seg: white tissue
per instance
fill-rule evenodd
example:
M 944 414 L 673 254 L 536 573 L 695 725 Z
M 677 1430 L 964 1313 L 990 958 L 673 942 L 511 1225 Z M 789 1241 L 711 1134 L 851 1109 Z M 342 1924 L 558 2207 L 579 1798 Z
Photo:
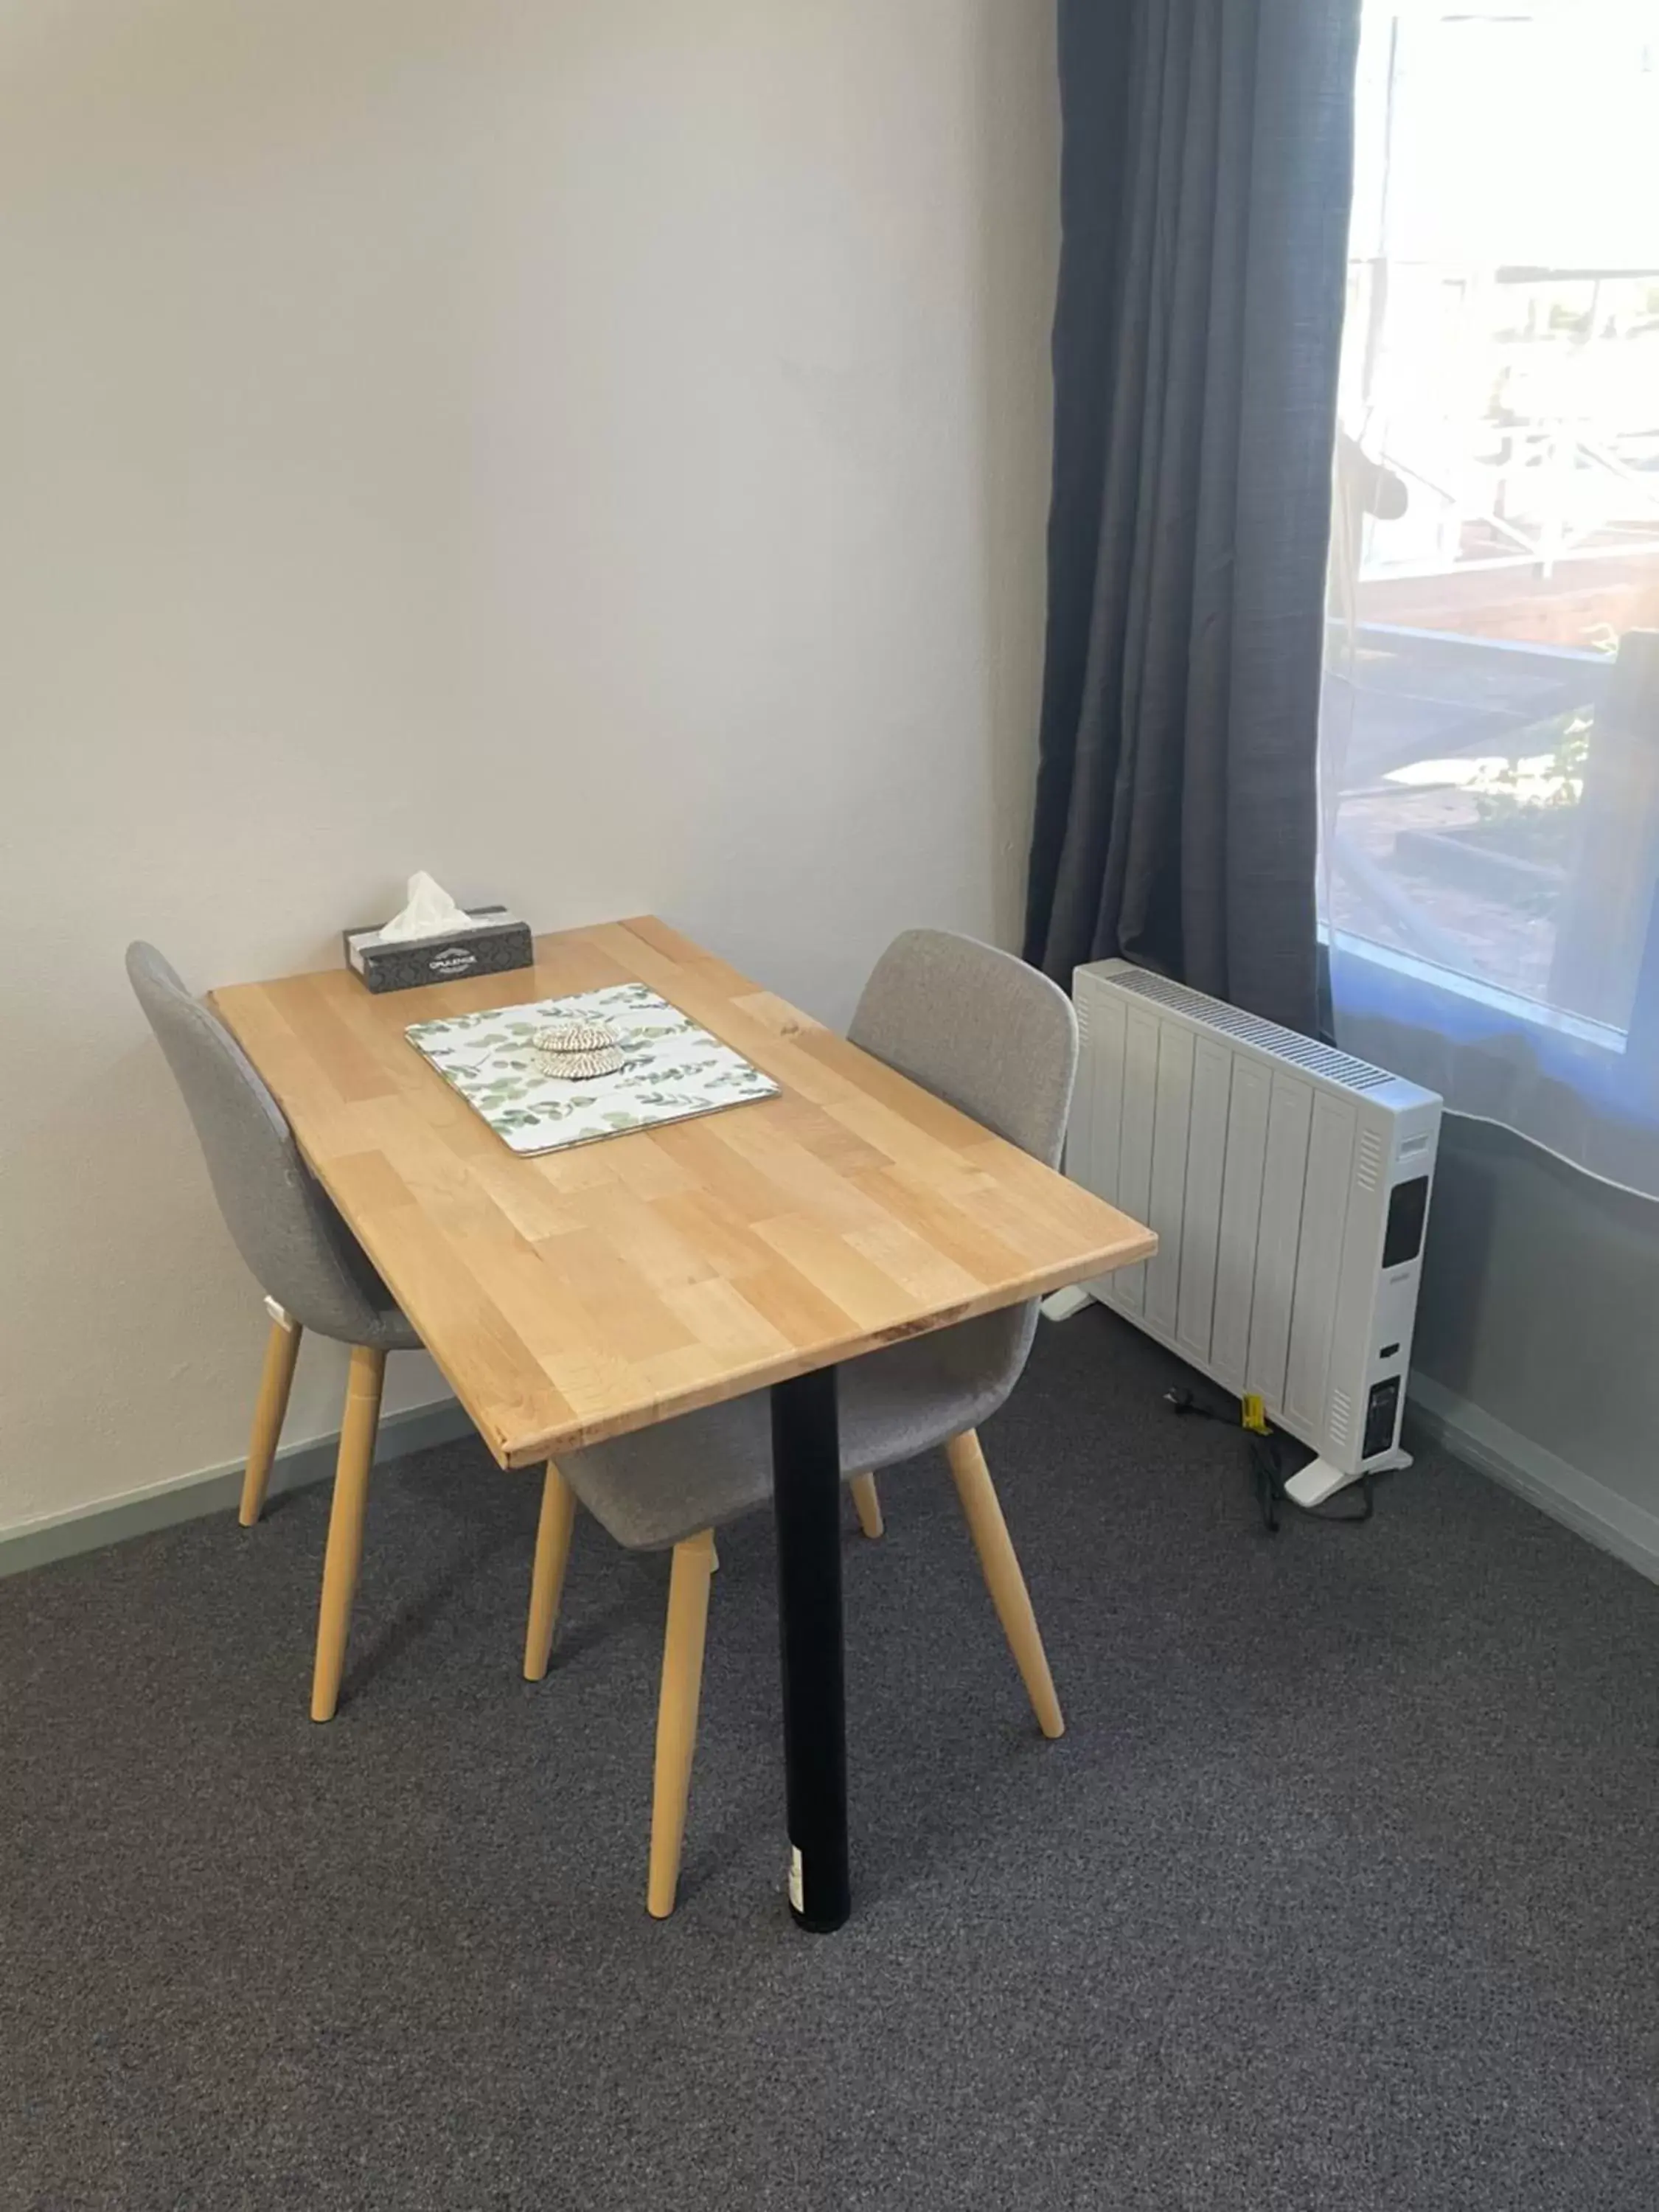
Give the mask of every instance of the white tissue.
M 473 926 L 470 917 L 427 872 L 416 872 L 408 880 L 405 908 L 380 929 L 378 941 L 382 944 L 402 942 L 450 934 Z

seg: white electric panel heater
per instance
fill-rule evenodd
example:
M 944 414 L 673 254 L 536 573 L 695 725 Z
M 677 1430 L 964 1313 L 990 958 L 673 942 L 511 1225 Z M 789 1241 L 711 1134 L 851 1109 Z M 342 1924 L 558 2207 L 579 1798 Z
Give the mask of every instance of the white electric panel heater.
M 1259 1393 L 1272 1422 L 1312 1447 L 1323 1464 L 1292 1481 L 1291 1494 L 1310 1504 L 1364 1472 L 1400 1464 L 1399 1432 L 1442 1108 L 1440 1097 L 1359 1060 L 1119 959 L 1079 967 L 1073 984 L 1082 1045 L 1065 1163 L 1069 1176 L 1158 1232 L 1158 1255 L 1087 1285 L 1092 1293 L 1234 1394 Z

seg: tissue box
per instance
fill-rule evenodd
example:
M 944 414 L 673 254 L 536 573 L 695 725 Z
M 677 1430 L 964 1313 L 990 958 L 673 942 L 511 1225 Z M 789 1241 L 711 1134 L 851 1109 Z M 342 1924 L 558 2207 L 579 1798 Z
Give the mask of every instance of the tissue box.
M 530 927 L 501 906 L 466 909 L 470 927 L 447 934 L 382 945 L 376 944 L 380 924 L 349 929 L 343 933 L 346 962 L 374 994 L 394 991 L 532 967 L 535 958 Z

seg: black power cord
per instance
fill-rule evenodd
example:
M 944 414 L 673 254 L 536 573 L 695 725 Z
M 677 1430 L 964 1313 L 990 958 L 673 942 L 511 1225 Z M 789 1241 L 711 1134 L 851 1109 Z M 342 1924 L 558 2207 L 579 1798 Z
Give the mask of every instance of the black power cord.
M 1306 1462 L 1305 1456 L 1296 1465 L 1285 1465 L 1287 1439 L 1278 1432 L 1246 1425 L 1243 1408 L 1233 1415 L 1203 1402 L 1189 1389 L 1172 1389 L 1164 1393 L 1165 1401 L 1177 1415 L 1206 1419 L 1238 1428 L 1246 1439 L 1258 1507 L 1265 1530 L 1277 1534 L 1279 1528 L 1279 1504 L 1287 1497 L 1286 1484 Z M 1334 1511 L 1330 1505 L 1303 1507 L 1293 1498 L 1287 1501 L 1309 1517 L 1342 1525 L 1360 1525 L 1372 1517 L 1375 1504 L 1371 1475 L 1365 1474 L 1359 1478 L 1357 1510 L 1351 1501 Z M 1353 1500 L 1351 1489 L 1341 1493 L 1346 1502 Z

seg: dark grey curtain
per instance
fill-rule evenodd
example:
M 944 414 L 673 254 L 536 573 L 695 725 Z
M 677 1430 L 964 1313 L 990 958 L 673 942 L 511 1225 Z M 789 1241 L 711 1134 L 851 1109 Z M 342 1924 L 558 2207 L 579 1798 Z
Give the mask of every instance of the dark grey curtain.
M 1076 962 L 1118 952 L 1296 1028 L 1316 1027 L 1316 732 L 1335 395 L 1343 307 L 1358 0 L 1060 0 L 1062 253 L 1054 336 L 1055 417 L 1046 674 L 1028 908 L 1026 957 L 1064 981 Z

